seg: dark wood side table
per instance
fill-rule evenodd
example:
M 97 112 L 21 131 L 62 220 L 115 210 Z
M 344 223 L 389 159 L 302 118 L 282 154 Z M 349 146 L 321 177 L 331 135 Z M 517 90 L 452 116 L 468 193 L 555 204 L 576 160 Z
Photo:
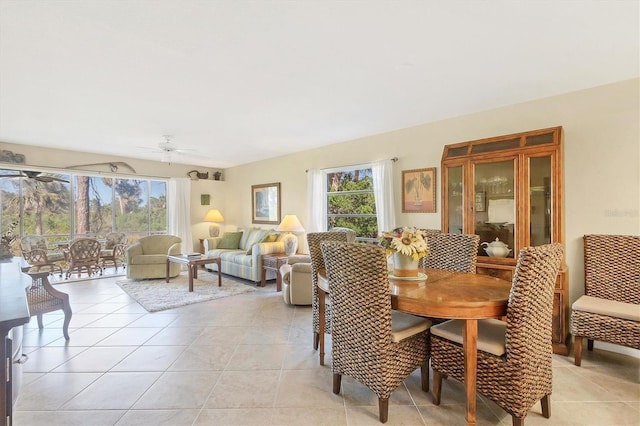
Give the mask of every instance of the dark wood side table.
M 267 254 L 262 256 L 263 265 L 261 279 L 261 286 L 264 288 L 266 279 L 266 271 L 269 270 L 275 271 L 276 275 L 276 291 L 281 291 L 282 281 L 282 277 L 279 271 L 281 266 L 288 263 L 289 257 L 283 253 L 273 253 L 271 254 Z
M 197 279 L 197 270 L 198 266 L 212 263 L 216 263 L 218 268 L 218 283 L 220 288 L 222 282 L 221 273 L 221 261 L 219 257 L 208 258 L 203 256 L 196 257 L 181 255 L 168 255 L 166 263 L 166 281 L 168 284 L 170 277 L 169 278 L 170 264 L 172 262 L 187 265 L 188 271 L 188 278 L 189 292 L 193 292 L 193 278 Z

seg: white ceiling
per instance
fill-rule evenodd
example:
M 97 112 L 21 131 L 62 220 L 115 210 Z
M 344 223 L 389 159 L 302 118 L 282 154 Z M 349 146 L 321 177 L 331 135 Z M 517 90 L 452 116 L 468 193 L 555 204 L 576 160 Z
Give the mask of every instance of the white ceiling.
M 189 155 L 172 155 L 173 162 L 223 168 L 414 125 L 638 77 L 640 48 L 639 1 L 536 0 L 328 1 L 155 0 L 144 1 L 94 0 L 0 0 L 0 141 L 13 143 L 159 160 L 161 154 L 150 152 L 170 133 L 177 148 L 196 150 Z

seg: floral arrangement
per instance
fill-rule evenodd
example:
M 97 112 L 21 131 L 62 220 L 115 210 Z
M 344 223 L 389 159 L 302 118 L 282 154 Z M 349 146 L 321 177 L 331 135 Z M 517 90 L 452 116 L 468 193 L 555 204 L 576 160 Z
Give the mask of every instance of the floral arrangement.
M 397 252 L 411 257 L 416 261 L 429 255 L 429 250 L 427 245 L 426 234 L 423 230 L 417 229 L 413 227 L 404 227 L 402 228 L 397 228 L 391 231 L 383 232 L 379 239 L 381 246 L 385 248 L 387 255 L 389 256 Z

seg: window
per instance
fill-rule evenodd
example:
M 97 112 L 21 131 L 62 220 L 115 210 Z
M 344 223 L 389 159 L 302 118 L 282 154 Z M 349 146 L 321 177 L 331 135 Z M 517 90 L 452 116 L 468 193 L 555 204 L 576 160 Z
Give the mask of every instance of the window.
M 19 235 L 46 235 L 50 242 L 68 240 L 78 235 L 103 236 L 110 231 L 119 231 L 128 233 L 130 243 L 136 241 L 141 237 L 150 234 L 162 234 L 167 232 L 166 181 L 90 176 L 86 175 L 46 174 L 58 178 L 50 182 L 25 177 L 16 171 L 0 169 L 0 218 L 1 232 L 5 231 L 13 222 L 18 221 Z
M 376 241 L 378 232 L 373 183 L 372 168 L 364 166 L 356 169 L 352 168 L 334 169 L 325 172 L 325 187 L 327 199 L 327 229 L 334 227 L 346 227 L 356 231 L 357 241 Z

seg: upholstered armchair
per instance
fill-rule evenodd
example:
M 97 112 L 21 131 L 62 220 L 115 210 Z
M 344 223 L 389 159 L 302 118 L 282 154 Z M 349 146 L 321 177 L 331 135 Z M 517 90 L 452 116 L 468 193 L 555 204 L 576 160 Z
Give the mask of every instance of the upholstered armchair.
M 181 254 L 181 238 L 171 235 L 150 235 L 142 238 L 137 242 L 128 247 L 126 251 L 127 274 L 127 278 L 136 279 L 164 278 L 166 275 L 166 265 L 167 255 L 177 255 Z M 174 277 L 180 274 L 181 265 L 177 263 L 170 263 L 169 276 Z
M 295 255 L 290 257 L 287 264 L 281 266 L 280 271 L 282 278 L 282 294 L 285 303 L 295 305 L 312 305 L 312 291 L 311 262 L 310 257 L 306 255 Z

